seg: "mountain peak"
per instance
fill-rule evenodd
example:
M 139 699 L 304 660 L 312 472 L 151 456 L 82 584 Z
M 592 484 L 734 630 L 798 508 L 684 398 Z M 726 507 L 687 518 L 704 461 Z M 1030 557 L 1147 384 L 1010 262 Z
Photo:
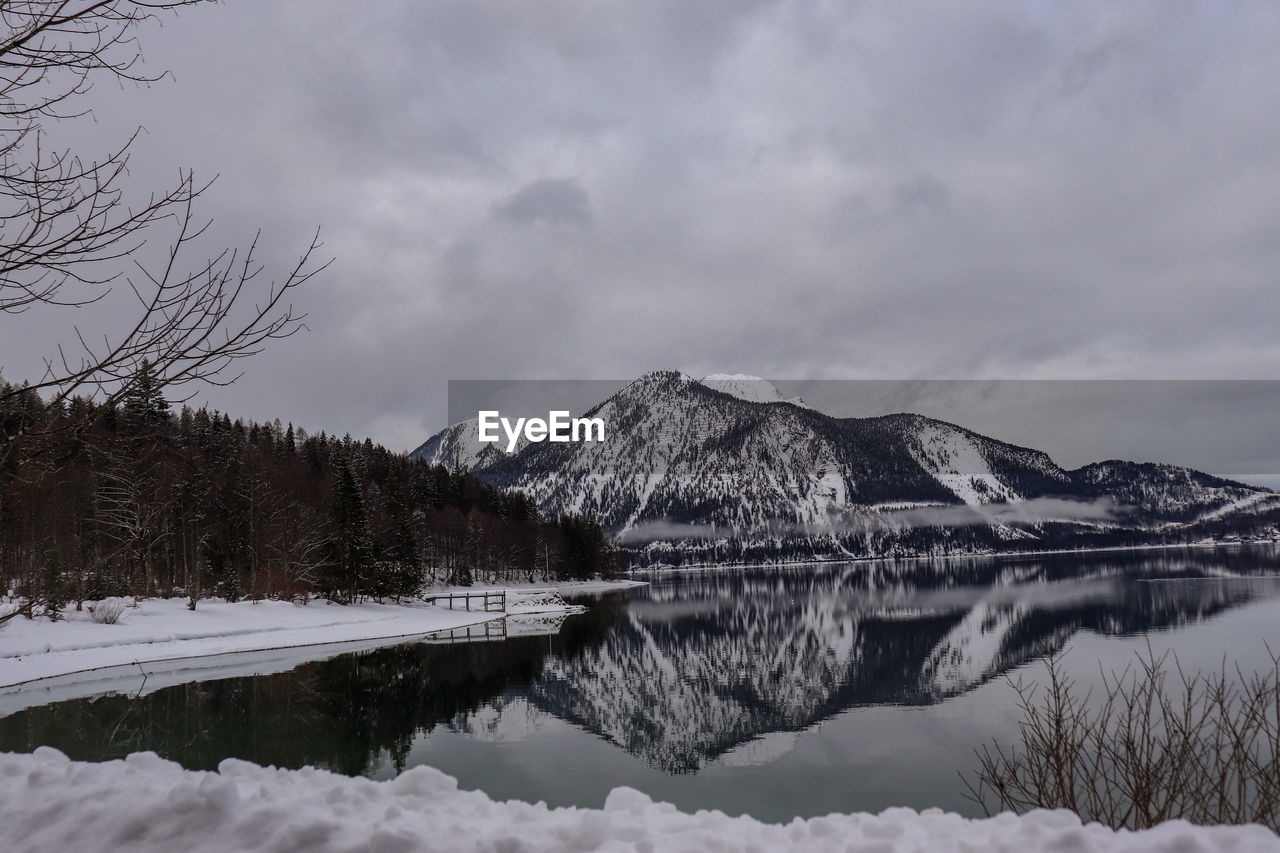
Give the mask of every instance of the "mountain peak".
M 641 385 L 658 384 L 668 382 L 677 382 L 683 384 L 696 382 L 696 379 L 680 370 L 670 369 L 661 369 L 644 373 L 628 385 Z
M 772 383 L 760 377 L 747 374 L 735 374 L 713 373 L 700 380 L 702 385 L 711 389 L 749 402 L 764 403 L 774 403 L 783 402 L 806 408 L 812 408 L 799 397 L 786 399 Z

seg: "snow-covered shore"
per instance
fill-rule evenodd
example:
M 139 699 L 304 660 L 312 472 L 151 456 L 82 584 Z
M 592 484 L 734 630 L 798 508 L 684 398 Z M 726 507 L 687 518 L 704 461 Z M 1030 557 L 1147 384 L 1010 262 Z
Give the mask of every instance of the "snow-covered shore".
M 645 577 L 686 572 L 787 568 L 846 564 L 947 562 L 991 558 L 995 559 L 1012 558 L 1017 559 L 1056 556 L 1083 556 L 1150 551 L 1207 550 L 1238 549 L 1242 547 L 1280 545 L 1280 538 L 1253 538 L 1238 540 L 1201 540 L 1193 542 L 1157 543 L 1086 548 L 1075 548 L 1003 550 L 976 549 L 972 551 L 943 554 L 928 554 L 861 556 L 850 555 L 816 559 L 801 559 L 748 563 L 688 563 L 679 565 L 657 564 L 633 567 L 629 570 L 633 577 Z
M 68 610 L 62 620 L 14 618 L 0 633 L 0 690 L 46 679 L 95 672 L 116 667 L 154 664 L 239 653 L 316 648 L 315 657 L 326 657 L 325 647 L 402 639 L 475 625 L 507 615 L 548 611 L 547 604 L 529 605 L 527 593 L 535 587 L 510 587 L 506 612 L 452 609 L 427 603 L 338 605 L 316 599 L 305 605 L 281 601 L 227 603 L 218 599 L 202 600 L 195 611 L 188 610 L 186 599 L 146 599 L 127 609 L 118 624 L 95 624 L 87 611 Z M 634 581 L 543 584 L 535 589 L 553 588 L 565 595 L 629 587 Z M 475 594 L 485 590 L 474 588 L 465 591 Z M 305 653 L 295 663 L 308 659 Z
M 0 754 L 0 818 L 6 849 L 16 851 L 239 851 L 480 851 L 534 853 L 553 851 L 889 851 L 1059 851 L 1063 853 L 1209 851 L 1280 851 L 1280 838 L 1262 826 L 1198 827 L 1176 820 L 1142 832 L 1114 831 L 1096 824 L 1083 825 L 1071 811 L 1043 811 L 976 820 L 934 810 L 889 809 L 879 814 L 836 814 L 774 825 L 710 810 L 687 814 L 629 788 L 614 788 L 602 809 L 558 808 L 516 801 L 495 802 L 482 792 L 458 790 L 456 779 L 422 765 L 384 782 L 342 776 L 316 769 L 280 770 L 227 758 L 216 772 L 189 771 L 147 752 L 104 763 L 73 762 L 53 748 L 42 747 L 32 754 Z

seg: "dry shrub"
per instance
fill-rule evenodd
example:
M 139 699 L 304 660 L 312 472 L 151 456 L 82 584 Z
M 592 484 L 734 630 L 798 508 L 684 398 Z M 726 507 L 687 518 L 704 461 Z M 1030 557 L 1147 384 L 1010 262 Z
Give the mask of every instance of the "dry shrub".
M 1102 701 L 1096 702 L 1064 674 L 1057 654 L 1046 661 L 1047 685 L 1015 683 L 1021 714 L 1020 745 L 1006 749 L 997 742 L 978 751 L 977 779 L 964 778 L 969 797 L 989 814 L 1003 810 L 1024 811 L 1036 808 L 1065 808 L 1112 827 L 1145 828 L 1176 817 L 1200 824 L 1260 823 L 1280 832 L 1280 660 L 1270 649 L 1272 669 L 1262 673 L 1246 673 L 1224 661 L 1219 671 L 1188 673 L 1168 651 L 1157 657 L 1148 645 L 1147 652 L 1121 672 L 1102 673 Z
M 108 598 L 88 607 L 91 621 L 97 624 L 118 624 L 122 619 L 125 612 L 126 602 L 120 598 Z

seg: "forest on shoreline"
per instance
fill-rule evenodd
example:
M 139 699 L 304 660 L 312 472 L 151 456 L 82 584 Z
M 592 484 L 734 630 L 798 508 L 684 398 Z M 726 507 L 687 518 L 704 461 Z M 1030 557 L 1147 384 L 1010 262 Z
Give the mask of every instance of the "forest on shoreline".
M 340 602 L 409 598 L 433 584 L 524 582 L 617 577 L 627 566 L 626 552 L 615 546 L 592 518 L 569 515 L 543 519 L 535 502 L 523 493 L 502 491 L 463 471 L 430 465 L 370 441 L 303 431 L 290 424 L 248 422 L 208 408 L 172 410 L 156 381 L 144 375 L 118 405 L 79 398 L 51 407 L 34 391 L 0 384 L 0 585 L 29 615 L 38 610 L 54 616 L 71 604 L 118 595 L 190 597 L 193 609 L 201 596 L 302 599 L 316 595 Z

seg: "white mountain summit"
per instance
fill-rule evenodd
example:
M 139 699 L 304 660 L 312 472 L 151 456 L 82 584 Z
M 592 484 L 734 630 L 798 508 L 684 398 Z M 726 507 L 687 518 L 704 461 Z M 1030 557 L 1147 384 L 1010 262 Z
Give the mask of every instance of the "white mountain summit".
M 734 374 L 714 373 L 699 380 L 702 385 L 712 389 L 749 402 L 766 403 L 787 403 L 805 408 L 811 408 L 801 397 L 784 398 L 777 388 L 770 382 L 760 377 L 746 374 Z

